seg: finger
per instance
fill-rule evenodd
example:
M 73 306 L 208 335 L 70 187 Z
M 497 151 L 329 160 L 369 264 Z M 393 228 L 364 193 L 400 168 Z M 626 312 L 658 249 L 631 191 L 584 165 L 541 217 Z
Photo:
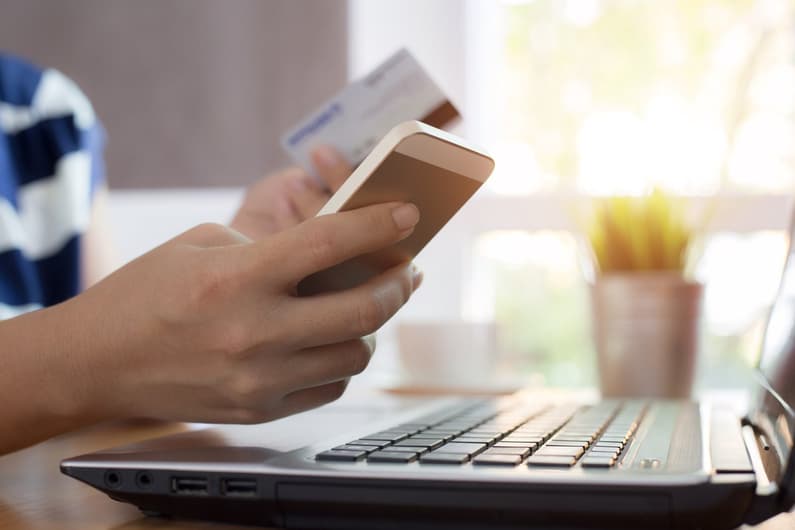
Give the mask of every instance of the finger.
M 310 155 L 311 161 L 319 176 L 328 188 L 333 192 L 337 190 L 351 174 L 352 168 L 348 162 L 341 156 L 339 152 L 332 147 L 327 145 L 322 145 L 315 148 Z
M 330 195 L 319 187 L 312 177 L 304 175 L 296 178 L 290 181 L 290 197 L 294 208 L 301 220 L 305 220 L 315 216 L 317 213 L 328 200 Z
M 283 398 L 278 413 L 284 416 L 290 415 L 305 411 L 328 403 L 334 401 L 342 396 L 346 388 L 349 381 L 346 379 L 316 387 L 299 390 L 289 394 Z
M 286 194 L 275 199 L 273 206 L 273 212 L 271 217 L 275 226 L 279 232 L 299 224 L 303 220 L 294 207 L 292 202 Z
M 286 386 L 292 390 L 296 390 L 315 387 L 341 380 L 361 373 L 368 365 L 374 350 L 374 345 L 373 341 L 362 338 L 335 344 L 327 345 L 301 350 L 290 354 L 287 365 L 283 371 Z
M 313 273 L 326 269 L 351 258 L 384 248 L 409 236 L 419 220 L 419 211 L 413 204 L 393 202 L 370 206 L 354 210 L 312 218 L 288 230 L 278 233 L 271 238 L 249 247 L 268 263 L 269 280 L 286 282 L 293 285 Z M 274 256 L 282 261 L 289 257 L 289 263 L 273 263 Z
M 289 346 L 298 349 L 343 342 L 370 334 L 376 331 L 404 305 L 419 284 L 421 275 L 413 264 L 402 264 L 383 273 L 364 284 L 352 289 L 310 297 L 296 298 L 288 305 L 285 313 L 283 337 L 295 337 Z

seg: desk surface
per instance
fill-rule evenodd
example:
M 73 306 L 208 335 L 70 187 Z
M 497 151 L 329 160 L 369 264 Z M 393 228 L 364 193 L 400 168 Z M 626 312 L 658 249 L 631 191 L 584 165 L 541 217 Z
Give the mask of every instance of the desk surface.
M 58 464 L 63 458 L 112 446 L 183 431 L 186 427 L 180 424 L 169 424 L 139 421 L 100 426 L 78 433 L 59 437 L 25 450 L 0 458 L 0 529 L 106 530 L 111 529 L 128 530 L 166 528 L 171 529 L 204 528 L 223 530 L 251 528 L 217 524 L 173 521 L 145 517 L 133 506 L 113 501 L 98 491 L 59 473 Z
M 218 524 L 177 521 L 144 517 L 135 507 L 113 501 L 101 493 L 61 474 L 58 469 L 59 462 L 64 458 L 113 446 L 187 430 L 185 425 L 138 421 L 99 426 L 79 433 L 62 436 L 28 449 L 0 458 L 0 529 L 19 529 L 98 530 L 179 529 L 244 530 L 252 527 Z M 756 527 L 760 530 L 792 530 L 795 526 L 795 514 L 785 514 Z

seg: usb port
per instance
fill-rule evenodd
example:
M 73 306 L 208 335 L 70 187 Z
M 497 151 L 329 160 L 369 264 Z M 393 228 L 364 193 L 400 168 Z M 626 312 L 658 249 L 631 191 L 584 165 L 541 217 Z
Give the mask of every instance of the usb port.
M 256 495 L 257 491 L 257 482 L 253 479 L 233 478 L 221 479 L 221 494 L 226 496 L 247 497 L 252 497 Z
M 171 491 L 174 493 L 184 495 L 206 495 L 209 493 L 208 482 L 208 478 L 194 477 L 171 477 Z

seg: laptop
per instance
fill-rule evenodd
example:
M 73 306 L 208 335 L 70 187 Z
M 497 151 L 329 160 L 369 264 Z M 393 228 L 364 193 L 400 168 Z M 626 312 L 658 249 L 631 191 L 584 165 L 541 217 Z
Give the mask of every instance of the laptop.
M 113 499 L 137 505 L 145 514 L 219 520 L 288 528 L 456 528 L 734 528 L 744 523 L 757 523 L 795 505 L 795 457 L 792 451 L 795 415 L 795 248 L 791 246 L 777 295 L 766 326 L 753 402 L 745 416 L 695 402 L 668 400 L 607 400 L 586 404 L 555 402 L 526 391 L 508 397 L 484 399 L 460 398 L 425 401 L 401 410 L 361 415 L 361 411 L 330 407 L 268 425 L 207 428 L 63 460 L 61 471 L 104 492 Z

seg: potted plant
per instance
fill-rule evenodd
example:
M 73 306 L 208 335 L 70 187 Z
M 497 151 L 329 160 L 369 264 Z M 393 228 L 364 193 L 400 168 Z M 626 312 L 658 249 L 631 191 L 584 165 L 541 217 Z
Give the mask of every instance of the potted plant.
M 687 272 L 695 244 L 695 232 L 687 222 L 683 203 L 659 190 L 643 197 L 614 197 L 597 200 L 586 229 L 586 235 L 594 270 L 590 291 L 594 334 L 601 390 L 604 396 L 685 398 L 691 394 L 697 357 L 700 314 L 703 286 L 689 279 Z

